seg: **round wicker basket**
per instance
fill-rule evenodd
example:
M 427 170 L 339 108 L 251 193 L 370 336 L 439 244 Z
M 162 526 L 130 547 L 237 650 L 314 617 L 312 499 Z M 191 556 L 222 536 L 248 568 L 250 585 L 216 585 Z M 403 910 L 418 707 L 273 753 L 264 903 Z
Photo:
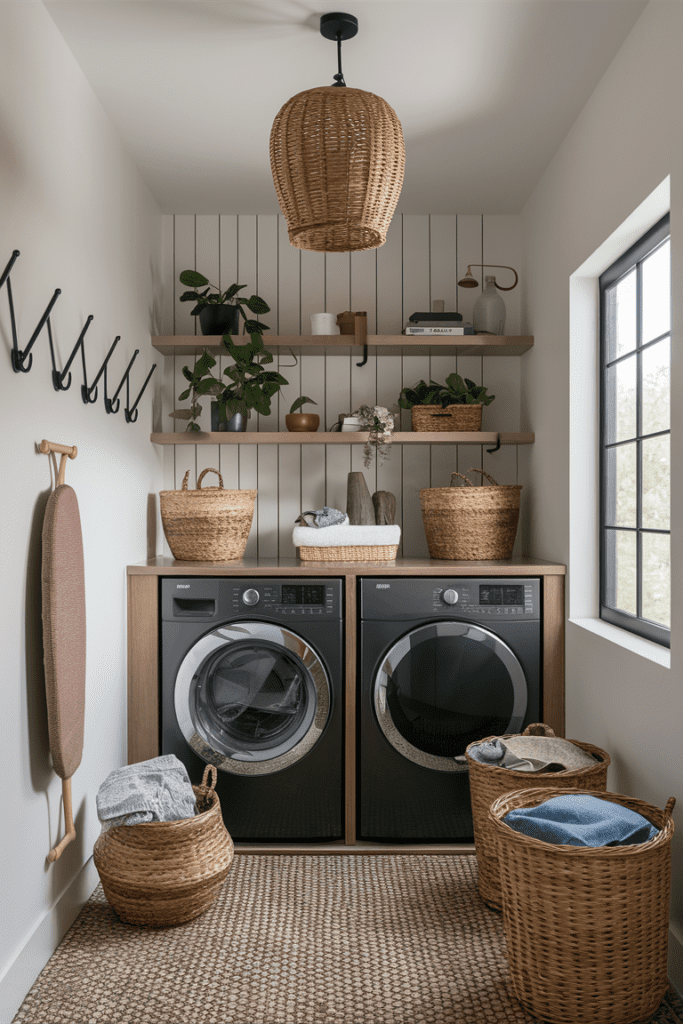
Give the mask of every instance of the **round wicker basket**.
M 188 490 L 189 470 L 185 474 L 181 490 L 160 491 L 160 509 L 165 535 L 175 559 L 194 561 L 224 561 L 238 559 L 243 557 L 252 523 L 257 490 L 223 490 L 223 478 L 218 470 L 206 468 L 198 477 L 196 490 Z M 219 476 L 220 486 L 202 489 L 201 482 L 208 471 Z
M 498 797 L 518 790 L 529 784 L 530 776 L 493 765 L 483 764 L 469 756 L 469 749 L 474 745 L 489 741 L 495 737 L 489 737 L 485 740 L 477 740 L 468 746 L 466 752 L 469 774 L 474 836 L 478 867 L 478 886 L 481 897 L 492 909 L 501 910 L 502 902 L 495 832 L 489 821 L 489 808 Z M 605 751 L 588 743 L 571 740 L 582 750 L 596 758 L 596 765 L 545 775 L 533 775 L 533 781 L 536 788 L 551 788 L 566 784 L 587 791 L 602 791 L 606 789 L 607 770 L 610 763 L 610 757 Z M 555 736 L 554 731 L 542 722 L 528 726 L 521 735 L 538 735 Z
M 499 485 L 483 470 L 470 468 L 469 472 L 478 472 L 487 477 L 493 486 L 475 486 L 462 474 L 453 472 L 451 480 L 458 477 L 465 481 L 465 487 L 428 488 L 420 490 L 420 503 L 430 556 L 434 559 L 463 560 L 498 560 L 511 558 L 518 525 L 521 485 Z
M 157 927 L 175 925 L 192 919 L 202 914 L 217 897 L 234 857 L 233 842 L 224 825 L 219 799 L 214 789 L 217 775 L 215 766 L 207 764 L 201 786 L 194 787 L 199 813 L 195 817 L 173 821 L 143 823 L 131 826 L 118 826 L 100 834 L 94 846 L 94 860 L 107 899 L 120 919 L 130 924 Z M 212 772 L 211 786 L 207 787 L 207 775 Z
M 552 797 L 577 793 L 576 788 L 534 788 L 501 795 L 493 804 L 488 815 L 498 846 L 509 973 L 516 998 L 534 1018 L 559 1024 L 627 1024 L 651 1018 L 667 990 L 667 957 L 674 798 L 669 800 L 664 811 L 641 800 L 618 794 L 597 791 L 591 794 L 639 813 L 661 830 L 648 842 L 627 846 L 582 847 L 550 844 L 517 832 L 501 820 L 514 808 L 535 806 Z

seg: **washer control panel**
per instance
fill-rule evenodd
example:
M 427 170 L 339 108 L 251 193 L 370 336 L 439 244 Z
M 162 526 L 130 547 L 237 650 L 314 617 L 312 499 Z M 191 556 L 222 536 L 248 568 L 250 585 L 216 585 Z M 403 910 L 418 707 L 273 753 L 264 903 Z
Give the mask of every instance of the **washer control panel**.
M 426 577 L 404 578 L 367 578 L 361 579 L 361 615 L 363 619 L 391 620 L 396 621 L 423 618 L 455 617 L 480 622 L 531 620 L 540 619 L 540 578 L 472 577 L 446 578 Z
M 321 620 L 341 617 L 338 581 L 299 579 L 231 581 L 231 613 L 238 614 L 248 607 L 257 610 L 262 615 L 278 619 Z

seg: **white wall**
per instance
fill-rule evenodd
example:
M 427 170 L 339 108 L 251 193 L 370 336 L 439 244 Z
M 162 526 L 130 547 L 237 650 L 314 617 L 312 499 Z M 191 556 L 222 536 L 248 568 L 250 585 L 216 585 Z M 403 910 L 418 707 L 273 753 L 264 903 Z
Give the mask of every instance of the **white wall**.
M 570 432 L 570 348 L 573 335 L 585 325 L 570 320 L 570 278 L 670 175 L 671 179 L 672 286 L 674 309 L 671 382 L 672 434 L 672 632 L 671 669 L 570 621 L 567 627 L 567 734 L 604 746 L 613 758 L 608 782 L 612 790 L 632 794 L 663 807 L 670 794 L 683 801 L 681 646 L 683 638 L 683 534 L 678 529 L 683 521 L 683 464 L 676 454 L 683 428 L 683 365 L 681 299 L 683 295 L 683 142 L 679 128 L 683 73 L 679 52 L 683 29 L 683 5 L 665 0 L 649 3 L 539 183 L 522 214 L 527 292 L 522 326 L 535 336 L 535 349 L 528 355 L 522 380 L 522 430 L 529 415 L 537 435 L 529 462 L 533 514 L 528 523 L 528 547 L 534 555 L 571 563 L 570 596 L 580 615 L 587 615 L 581 577 L 590 567 L 575 564 L 570 546 L 570 520 L 594 494 L 598 479 L 590 450 L 578 447 L 576 431 Z M 683 834 L 680 829 L 674 840 L 670 978 L 683 990 Z M 570 456 L 573 450 L 576 474 L 585 460 L 584 489 L 570 487 Z M 572 315 L 580 318 L 592 315 L 575 303 Z M 597 365 L 587 360 L 584 371 L 589 378 Z M 573 384 L 581 383 L 574 366 Z M 649 224 L 658 218 L 653 210 Z
M 181 215 L 164 217 L 164 334 L 193 335 L 200 326 L 190 314 L 191 304 L 177 301 L 185 288 L 177 282 L 180 271 L 195 268 L 222 289 L 239 279 L 247 295 L 255 291 L 272 307 L 262 318 L 274 335 L 310 334 L 310 313 L 324 311 L 367 310 L 369 334 L 398 335 L 412 311 L 431 309 L 431 299 L 444 299 L 447 310 L 459 310 L 467 321 L 481 289 L 455 288 L 470 262 L 491 262 L 518 267 L 521 255 L 521 228 L 519 215 L 400 215 L 394 216 L 385 245 L 369 252 L 338 254 L 303 252 L 289 245 L 284 218 L 273 215 L 235 216 Z M 507 446 L 490 455 L 482 445 L 392 445 L 389 459 L 378 468 L 376 458 L 365 470 L 362 445 L 233 446 L 177 444 L 165 451 L 166 487 L 180 487 L 186 469 L 191 469 L 191 484 L 204 467 L 220 468 L 226 487 L 257 487 L 258 501 L 246 556 L 293 557 L 292 526 L 300 511 L 325 505 L 345 509 L 348 471 L 364 471 L 370 491 L 389 490 L 397 497 L 397 520 L 404 528 L 399 556 L 428 557 L 419 501 L 419 488 L 447 486 L 452 471 L 481 467 L 503 484 L 514 484 L 529 449 Z M 483 411 L 483 430 L 518 431 L 520 383 L 526 357 L 443 355 L 424 346 L 416 354 L 376 355 L 371 347 L 367 365 L 358 368 L 359 356 L 341 352 L 302 356 L 296 368 L 287 349 L 272 349 L 289 384 L 272 400 L 270 417 L 252 415 L 248 430 L 286 431 L 285 418 L 294 399 L 302 393 L 316 400 L 322 430 L 329 429 L 341 413 L 349 413 L 363 403 L 385 405 L 397 413 L 400 390 L 421 378 L 443 380 L 454 370 L 486 386 L 497 399 Z M 184 431 L 186 422 L 169 418 L 171 410 L 190 406 L 176 398 L 188 387 L 181 368 L 193 362 L 187 355 L 165 358 L 163 394 L 157 429 L 163 432 Z M 518 335 L 522 286 L 503 294 L 507 313 L 505 334 Z M 202 400 L 201 430 L 210 430 L 209 400 Z M 505 286 L 513 279 L 509 270 L 488 270 Z M 396 430 L 410 430 L 410 413 L 396 417 Z M 474 269 L 475 278 L 483 284 L 482 271 Z
M 2 520 L 2 581 L 0 619 L 3 670 L 0 691 L 2 809 L 0 969 L 0 1020 L 8 1020 L 57 942 L 81 898 L 92 888 L 92 874 L 53 910 L 89 858 L 98 830 L 94 796 L 108 771 L 125 762 L 125 566 L 155 551 L 154 517 L 148 530 L 148 496 L 161 488 L 161 456 L 149 442 L 153 387 L 143 395 L 136 424 L 125 424 L 123 412 L 107 416 L 100 396 L 96 405 L 84 406 L 80 393 L 80 355 L 73 365 L 73 384 L 67 393 L 53 391 L 47 333 L 36 342 L 31 373 L 14 374 L 10 362 L 11 336 L 6 289 L 0 291 L 0 411 L 3 441 L 0 451 L 0 505 Z M 86 337 L 88 370 L 91 380 L 116 334 L 122 335 L 109 367 L 115 388 L 136 346 L 141 351 L 131 377 L 134 398 L 151 364 L 152 303 L 159 276 L 161 215 L 44 6 L 38 3 L 0 3 L 0 271 L 15 247 L 22 252 L 11 275 L 21 347 L 25 346 L 56 286 L 63 289 L 52 316 L 58 365 L 63 366 L 89 313 L 95 318 Z M 78 838 L 51 867 L 45 856 L 64 831 L 60 810 L 61 782 L 50 767 L 42 663 L 40 573 L 42 516 L 52 483 L 50 459 L 35 450 L 42 438 L 78 446 L 78 458 L 68 463 L 67 478 L 79 497 L 85 554 L 87 618 L 87 675 L 85 745 L 82 763 L 72 782 Z

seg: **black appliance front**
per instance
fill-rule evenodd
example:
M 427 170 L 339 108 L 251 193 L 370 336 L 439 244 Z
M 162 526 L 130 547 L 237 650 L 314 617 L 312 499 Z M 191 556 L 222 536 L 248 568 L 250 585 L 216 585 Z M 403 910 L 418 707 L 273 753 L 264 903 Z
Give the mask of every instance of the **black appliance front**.
M 343 837 L 343 621 L 341 580 L 306 579 L 173 578 L 161 579 L 161 752 L 175 754 L 186 766 L 195 785 L 208 762 L 218 767 L 217 789 L 227 829 L 234 840 L 256 842 L 297 842 L 330 841 Z
M 470 842 L 473 836 L 468 774 L 464 752 L 470 742 L 487 736 L 521 731 L 528 723 L 540 720 L 540 581 L 536 579 L 372 579 L 360 581 L 361 627 L 361 675 L 358 827 L 360 839 L 390 842 Z

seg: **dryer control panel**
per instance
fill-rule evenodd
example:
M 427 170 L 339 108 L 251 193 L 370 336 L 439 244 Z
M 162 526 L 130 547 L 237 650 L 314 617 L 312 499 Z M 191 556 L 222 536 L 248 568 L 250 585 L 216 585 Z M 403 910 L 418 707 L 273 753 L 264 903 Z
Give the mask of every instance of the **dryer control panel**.
M 334 579 L 300 578 L 268 578 L 184 577 L 186 578 L 162 578 L 162 620 L 179 620 L 222 621 L 239 617 L 291 621 L 325 621 L 342 619 L 342 581 Z
M 393 620 L 439 617 L 458 618 L 480 622 L 532 620 L 540 619 L 540 580 L 536 578 L 474 578 L 470 577 L 450 578 L 375 578 L 361 579 L 361 618 L 366 619 Z

